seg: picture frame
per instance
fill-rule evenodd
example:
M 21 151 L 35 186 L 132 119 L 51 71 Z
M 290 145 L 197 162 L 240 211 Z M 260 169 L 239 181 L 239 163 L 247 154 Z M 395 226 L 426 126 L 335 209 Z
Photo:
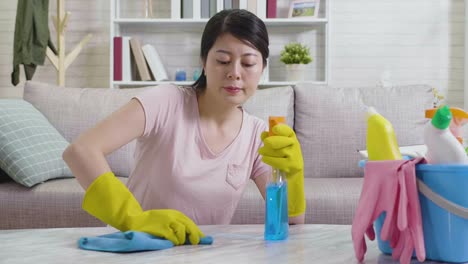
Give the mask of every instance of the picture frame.
M 295 0 L 290 3 L 289 11 L 288 16 L 290 18 L 317 18 L 319 12 L 320 0 Z

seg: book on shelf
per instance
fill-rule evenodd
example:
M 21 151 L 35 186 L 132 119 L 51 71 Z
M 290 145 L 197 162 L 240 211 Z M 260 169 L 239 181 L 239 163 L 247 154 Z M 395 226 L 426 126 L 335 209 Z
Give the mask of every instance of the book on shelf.
M 151 80 L 151 78 L 149 70 L 144 57 L 143 54 L 141 47 L 140 42 L 137 38 L 133 37 L 130 40 L 130 45 L 134 60 L 136 65 L 137 71 L 137 75 L 139 76 L 139 80 L 143 81 L 147 81 Z
M 245 0 L 239 0 L 238 3 L 239 7 L 237 8 L 242 9 L 247 9 L 248 4 L 247 2 L 249 1 Z
M 247 3 L 247 7 L 246 9 L 252 13 L 255 14 L 257 13 L 257 0 L 249 0 Z
M 247 0 L 232 0 L 232 9 L 247 9 Z
M 180 7 L 180 17 L 185 19 L 190 18 L 194 19 L 203 18 L 209 18 L 216 14 L 218 10 L 238 8 L 242 9 L 246 9 L 251 12 L 255 14 L 260 18 L 263 19 L 267 17 L 267 2 L 268 0 L 201 0 L 180 0 L 180 4 L 173 7 Z M 274 3 L 274 12 L 276 18 L 276 0 Z
M 239 9 L 239 0 L 232 0 L 232 5 L 231 3 L 232 9 Z
M 193 0 L 193 12 L 192 10 L 193 19 L 200 19 L 201 17 L 201 0 Z
M 132 61 L 130 47 L 130 41 L 131 37 L 127 36 L 122 36 L 122 81 L 132 81 L 132 75 L 133 77 L 132 68 Z
M 266 0 L 257 0 L 256 13 L 257 16 L 261 19 L 265 19 L 267 15 L 267 4 Z
M 182 10 L 181 9 L 181 1 L 179 0 L 172 0 L 171 3 L 171 18 L 174 19 L 179 19 L 181 18 L 181 14 Z
M 209 4 L 209 17 L 210 17 L 214 16 L 217 12 L 217 0 L 208 0 L 210 1 Z
M 210 14 L 210 0 L 201 0 L 201 18 L 209 18 Z
M 193 1 L 191 0 L 182 0 L 182 18 L 194 18 L 193 15 Z
M 277 16 L 277 0 L 266 0 L 267 2 L 267 18 L 276 18 Z
M 127 36 L 115 36 L 113 42 L 114 46 L 113 51 L 113 63 L 114 81 L 132 81 L 135 71 L 134 67 L 132 67 L 134 63 L 131 57 L 132 57 L 130 49 L 130 42 L 129 44 L 131 38 Z
M 122 37 L 118 36 L 117 36 L 113 38 L 113 77 L 114 81 L 121 81 L 122 79 Z
M 267 14 L 266 4 L 266 0 L 257 0 L 257 16 L 261 19 L 265 19 Z
M 200 0 L 200 12 L 201 18 L 209 18 L 213 16 L 217 13 L 217 0 Z M 193 4 L 195 5 L 195 1 Z
M 231 9 L 233 8 L 232 4 L 233 0 L 224 0 L 223 5 L 224 3 L 224 9 Z
M 147 44 L 142 47 L 142 51 L 146 59 L 146 61 L 152 73 L 155 80 L 158 81 L 165 81 L 169 79 L 169 78 L 163 64 L 161 59 L 156 49 L 153 45 L 149 44 Z
M 267 13 L 266 9 L 267 10 L 266 0 L 249 0 L 247 3 L 247 10 L 255 14 L 261 19 L 267 18 L 266 17 Z

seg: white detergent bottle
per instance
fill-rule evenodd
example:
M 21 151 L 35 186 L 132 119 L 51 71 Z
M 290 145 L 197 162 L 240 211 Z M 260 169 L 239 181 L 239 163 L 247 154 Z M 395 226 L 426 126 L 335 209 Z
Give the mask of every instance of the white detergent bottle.
M 424 132 L 424 139 L 427 150 L 426 158 L 428 163 L 433 164 L 468 164 L 468 157 L 463 147 L 460 143 L 450 131 L 449 126 L 452 119 L 452 115 L 448 106 L 443 106 L 438 109 L 432 119 L 432 121 L 427 123 Z

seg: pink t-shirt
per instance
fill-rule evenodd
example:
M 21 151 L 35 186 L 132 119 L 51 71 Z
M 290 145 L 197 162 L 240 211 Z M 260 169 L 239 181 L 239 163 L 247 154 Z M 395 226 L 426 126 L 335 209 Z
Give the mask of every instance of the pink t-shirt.
M 144 134 L 137 141 L 135 153 L 135 165 L 128 182 L 128 187 L 140 203 L 144 210 L 155 209 L 175 209 L 184 213 L 198 224 L 229 224 L 246 185 L 249 179 L 254 179 L 260 175 L 271 172 L 271 168 L 262 162 L 257 150 L 262 144 L 260 136 L 261 132 L 267 130 L 266 122 L 243 111 L 243 118 L 241 130 L 232 143 L 220 153 L 214 154 L 207 145 L 203 137 L 199 124 L 199 116 L 197 98 L 194 90 L 190 88 L 183 88 L 172 85 L 162 85 L 153 89 L 149 89 L 135 97 L 143 106 L 146 119 Z

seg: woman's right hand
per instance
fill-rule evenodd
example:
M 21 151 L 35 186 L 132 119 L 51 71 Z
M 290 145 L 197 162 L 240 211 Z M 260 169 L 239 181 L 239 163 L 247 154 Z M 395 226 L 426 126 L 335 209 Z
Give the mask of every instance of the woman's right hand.
M 83 209 L 103 222 L 108 224 L 121 231 L 136 231 L 145 232 L 149 234 L 169 240 L 176 245 L 182 245 L 186 243 L 187 236 L 190 243 L 194 245 L 200 243 L 200 238 L 205 236 L 192 220 L 180 211 L 168 209 L 156 209 L 143 211 L 139 203 L 133 195 L 121 181 L 115 177 L 114 173 L 108 172 L 101 175 L 94 180 L 86 191 L 82 206 Z
M 198 227 L 191 219 L 181 212 L 173 209 L 155 209 L 145 211 L 138 215 L 132 216 L 129 220 L 129 227 L 131 230 L 145 232 L 158 237 L 162 237 L 174 243 L 174 245 L 182 245 L 186 243 L 186 238 L 188 238 L 190 244 L 196 245 L 200 243 L 200 238 L 205 236 Z

